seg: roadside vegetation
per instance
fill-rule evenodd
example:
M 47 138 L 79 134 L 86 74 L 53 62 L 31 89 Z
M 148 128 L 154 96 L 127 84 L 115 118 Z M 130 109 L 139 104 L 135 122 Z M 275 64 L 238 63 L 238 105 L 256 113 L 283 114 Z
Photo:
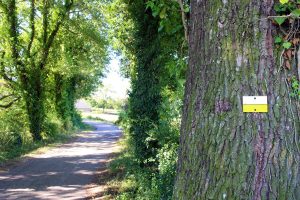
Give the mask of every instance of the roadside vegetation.
M 80 112 L 81 116 L 86 119 L 96 120 L 111 123 L 116 124 L 119 118 L 119 112 L 118 110 L 110 109 L 104 109 L 104 111 L 101 107 L 101 109 L 93 108 L 94 109 L 90 112 Z
M 97 88 L 108 60 L 108 45 L 105 30 L 105 23 L 102 16 L 101 5 L 98 1 L 80 2 L 69 0 L 53 2 L 47 1 L 17 1 L 13 0 L 5 1 L 0 0 L 0 7 L 0 137 L 0 162 L 18 156 L 31 150 L 49 143 L 63 140 L 71 133 L 84 127 L 80 114 L 75 110 L 75 100 L 89 96 L 92 91 Z
M 184 85 L 187 62 L 187 44 L 185 40 L 184 28 L 180 11 L 180 5 L 174 1 L 149 1 L 145 4 L 142 0 L 137 0 L 133 4 L 126 0 L 115 0 L 109 5 L 106 17 L 109 24 L 110 38 L 116 51 L 122 56 L 122 73 L 131 79 L 131 86 L 128 101 L 120 112 L 117 124 L 123 128 L 124 132 L 123 150 L 118 157 L 110 163 L 111 172 L 116 175 L 116 179 L 108 183 L 120 189 L 114 195 L 116 199 L 171 199 L 176 171 L 177 153 L 179 141 L 179 133 Z
M 144 199 L 158 200 L 181 199 L 297 199 L 300 195 L 300 169 L 299 165 L 300 145 L 300 95 L 300 0 L 253 1 L 218 0 L 111 0 L 107 1 L 89 0 L 85 1 L 75 0 L 40 1 L 30 0 L 0 0 L 0 161 L 15 157 L 50 142 L 63 141 L 66 135 L 83 127 L 82 117 L 115 123 L 123 129 L 122 151 L 109 164 L 110 169 L 106 194 L 111 198 L 119 200 Z M 113 51 L 121 60 L 121 74 L 130 80 L 131 87 L 126 100 L 112 98 L 103 93 L 101 98 L 93 98 L 91 94 L 101 83 L 109 57 Z M 244 112 L 243 96 L 252 96 L 256 103 L 256 96 L 264 96 L 267 100 L 267 112 L 258 112 L 257 106 L 262 104 L 253 104 L 253 112 Z M 85 98 L 95 109 L 91 112 L 78 113 L 74 106 L 76 100 Z

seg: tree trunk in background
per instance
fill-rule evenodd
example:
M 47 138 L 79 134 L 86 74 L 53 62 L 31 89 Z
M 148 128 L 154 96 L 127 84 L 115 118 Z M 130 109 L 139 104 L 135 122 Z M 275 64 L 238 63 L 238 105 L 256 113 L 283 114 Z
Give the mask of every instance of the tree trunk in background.
M 80 114 L 79 116 L 75 107 L 76 100 L 76 96 L 77 78 L 75 77 L 71 77 L 70 80 L 68 88 L 68 100 L 69 109 L 71 116 L 71 120 L 74 126 L 75 125 L 79 125 L 81 123 Z
M 299 101 L 289 98 L 289 87 L 286 83 L 286 71 L 280 70 L 279 57 L 279 50 L 274 48 L 273 43 L 274 28 L 271 21 L 266 18 L 272 14 L 273 0 L 245 0 L 241 1 L 231 0 L 216 1 L 200 0 L 192 0 L 189 29 L 189 68 L 187 78 L 182 124 L 178 166 L 174 194 L 174 199 L 256 199 L 300 199 L 299 136 L 300 131 L 299 122 Z M 268 95 L 269 113 L 251 113 L 247 114 L 242 112 L 242 96 L 253 96 L 256 95 Z
M 71 77 L 67 78 L 60 74 L 56 74 L 54 75 L 55 85 L 55 105 L 56 111 L 58 115 L 62 121 L 64 125 L 65 130 L 67 130 L 71 128 L 71 126 L 76 126 L 79 122 L 77 116 L 75 105 L 75 101 L 76 101 L 75 97 L 76 87 L 76 79 L 75 77 Z
M 135 34 L 136 34 L 135 38 L 139 38 L 134 41 L 135 55 L 137 60 L 136 69 L 136 77 L 132 77 L 132 91 L 129 96 L 129 117 L 131 122 L 130 131 L 130 141 L 132 144 L 134 154 L 143 167 L 144 160 L 150 159 L 154 160 L 157 153 L 158 145 L 158 141 L 154 139 L 150 139 L 150 132 L 159 122 L 159 109 L 161 105 L 161 85 L 159 77 L 162 70 L 163 62 L 159 59 L 160 53 L 160 44 L 157 31 L 159 26 L 158 20 L 153 17 L 150 9 L 146 9 L 145 1 L 141 0 L 137 0 L 131 5 L 130 9 L 134 22 L 136 30 Z
M 31 75 L 28 79 L 28 83 L 23 82 L 24 90 L 25 91 L 23 96 L 26 103 L 26 108 L 29 121 L 29 125 L 30 131 L 34 140 L 34 141 L 38 141 L 42 140 L 42 135 L 43 126 L 45 118 L 44 101 L 44 94 L 42 73 L 40 69 L 36 69 Z

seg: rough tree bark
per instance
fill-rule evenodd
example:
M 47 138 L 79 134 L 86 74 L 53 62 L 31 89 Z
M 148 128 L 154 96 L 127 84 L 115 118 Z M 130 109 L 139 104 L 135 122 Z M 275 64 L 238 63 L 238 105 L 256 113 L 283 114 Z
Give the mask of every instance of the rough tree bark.
M 191 8 L 189 28 L 189 67 L 187 77 L 181 132 L 181 137 L 176 181 L 174 191 L 174 199 L 271 199 L 300 199 L 299 135 L 300 131 L 299 102 L 290 98 L 286 72 L 282 70 L 279 63 L 280 51 L 274 47 L 275 28 L 267 17 L 272 15 L 274 0 L 225 0 L 221 1 L 213 0 L 191 0 Z M 251 113 L 247 114 L 242 112 L 242 96 L 253 96 L 256 95 L 268 95 L 269 113 Z

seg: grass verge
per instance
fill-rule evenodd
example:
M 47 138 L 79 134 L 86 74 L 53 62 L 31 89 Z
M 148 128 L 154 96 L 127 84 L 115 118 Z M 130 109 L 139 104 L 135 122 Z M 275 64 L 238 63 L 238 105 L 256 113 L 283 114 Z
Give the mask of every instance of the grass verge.
M 119 162 L 123 163 L 124 154 L 124 139 L 122 139 L 118 142 L 117 146 L 119 146 L 118 150 L 108 155 L 104 165 L 96 171 L 97 173 L 93 182 L 87 189 L 89 196 L 88 200 L 114 200 L 118 198 L 120 194 L 124 192 L 128 193 L 130 191 L 134 191 L 135 187 L 129 179 L 127 179 L 126 172 L 122 166 L 124 166 Z
M 5 167 L 3 166 L 8 165 L 17 161 L 25 155 L 29 156 L 33 154 L 37 154 L 42 153 L 46 151 L 50 148 L 52 148 L 69 141 L 72 139 L 76 138 L 77 133 L 80 132 L 84 131 L 93 130 L 92 126 L 87 125 L 83 125 L 85 126 L 81 129 L 77 130 L 68 133 L 58 134 L 50 137 L 42 141 L 36 142 L 32 142 L 20 145 L 13 146 L 10 148 L 6 150 L 0 150 L 0 169 Z
M 101 121 L 103 122 L 115 124 L 119 117 L 118 112 L 116 111 L 113 112 L 113 111 L 101 113 L 93 111 L 94 112 L 83 112 L 82 111 L 81 116 L 84 118 L 88 119 Z

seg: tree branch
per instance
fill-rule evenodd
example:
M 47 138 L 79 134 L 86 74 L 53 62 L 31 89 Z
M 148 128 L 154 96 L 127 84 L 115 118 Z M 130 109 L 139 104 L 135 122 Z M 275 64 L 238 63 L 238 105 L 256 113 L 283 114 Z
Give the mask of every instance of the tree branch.
M 188 42 L 188 31 L 187 22 L 186 15 L 184 10 L 183 1 L 181 0 L 177 0 L 178 4 L 179 3 L 181 11 L 182 22 L 184 27 L 185 40 Z
M 45 46 L 47 42 L 48 32 L 48 8 L 49 10 L 48 5 L 48 0 L 43 0 L 43 9 L 42 13 L 43 17 L 43 24 L 42 22 L 43 26 L 43 45 Z
M 6 95 L 0 96 L 0 101 L 1 101 L 9 97 L 14 96 L 13 94 L 8 94 L 10 95 Z
M 3 60 L 5 56 L 5 52 L 2 52 L 0 66 L 0 75 L 4 80 L 9 82 L 13 82 L 14 81 L 10 78 L 8 76 L 5 71 L 4 67 L 4 63 Z
M 31 0 L 31 7 L 30 20 L 30 24 L 31 30 L 30 39 L 27 50 L 28 52 L 29 58 L 31 54 L 31 49 L 35 35 L 35 19 L 34 21 L 35 17 L 35 0 Z
M 6 109 L 10 107 L 21 98 L 19 97 L 15 99 L 14 100 L 7 104 L 3 105 L 0 104 L 0 108 Z
M 46 63 L 49 53 L 51 47 L 54 41 L 55 37 L 57 34 L 62 24 L 71 8 L 73 4 L 73 0 L 65 0 L 65 8 L 64 12 L 60 13 L 61 17 L 61 19 L 58 19 L 58 20 L 54 28 L 50 34 L 48 39 L 44 46 L 42 58 L 40 64 L 40 68 L 42 69 L 45 67 Z
M 4 68 L 2 68 L 0 72 L 0 74 L 4 80 L 11 83 L 15 83 L 15 81 L 13 81 L 10 77 L 9 78 L 5 72 Z
M 18 40 L 17 24 L 16 9 L 16 4 L 15 0 L 11 0 L 8 5 L 7 12 L 7 20 L 9 23 L 9 34 L 12 39 L 9 43 L 10 43 L 12 54 L 12 56 L 16 64 L 18 63 L 19 55 L 17 48 Z
M 9 48 L 11 52 L 11 56 L 15 66 L 16 66 L 18 75 L 22 81 L 23 83 L 27 83 L 26 73 L 26 69 L 24 64 L 21 60 L 20 58 L 20 54 L 18 48 L 19 42 L 18 35 L 18 20 L 16 10 L 16 0 L 10 0 L 6 5 L 0 0 L 1 7 L 4 9 L 6 17 L 8 24 L 9 44 Z M 11 78 L 6 75 L 5 70 L 3 67 L 1 70 L 4 79 L 10 83 L 16 83 Z

